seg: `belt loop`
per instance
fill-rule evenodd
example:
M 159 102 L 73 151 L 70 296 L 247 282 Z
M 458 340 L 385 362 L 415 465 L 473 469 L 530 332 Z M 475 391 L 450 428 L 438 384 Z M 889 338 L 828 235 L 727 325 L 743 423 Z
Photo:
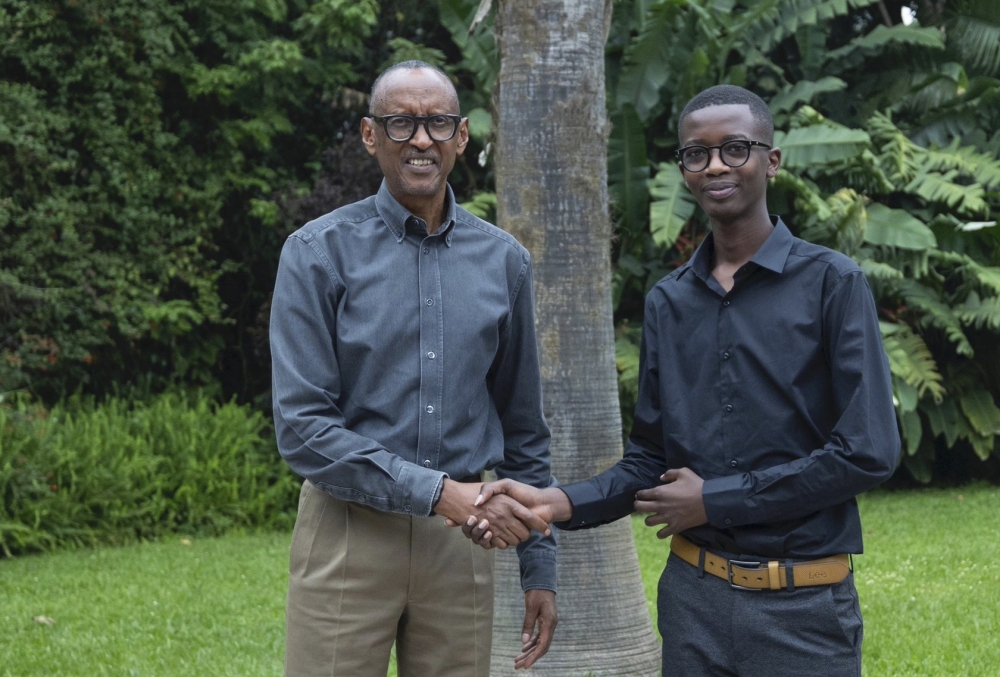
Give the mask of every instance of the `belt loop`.
M 704 547 L 699 549 L 698 568 L 698 574 L 699 578 L 704 578 L 705 572 L 706 551 Z
M 794 573 L 794 565 L 792 559 L 785 559 L 786 581 L 786 587 L 788 592 L 795 592 Z

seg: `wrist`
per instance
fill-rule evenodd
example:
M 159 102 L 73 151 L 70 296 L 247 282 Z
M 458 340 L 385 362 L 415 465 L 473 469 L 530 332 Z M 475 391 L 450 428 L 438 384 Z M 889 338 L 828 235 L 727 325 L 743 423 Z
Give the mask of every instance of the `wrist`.
M 566 493 L 556 486 L 542 490 L 544 500 L 551 512 L 551 522 L 563 522 L 568 521 L 572 518 L 573 510 L 573 506 Z
M 446 477 L 443 481 L 440 496 L 433 507 L 434 513 L 448 518 L 457 523 L 461 523 L 475 512 L 473 502 L 478 493 L 482 484 L 468 484 L 460 483 Z

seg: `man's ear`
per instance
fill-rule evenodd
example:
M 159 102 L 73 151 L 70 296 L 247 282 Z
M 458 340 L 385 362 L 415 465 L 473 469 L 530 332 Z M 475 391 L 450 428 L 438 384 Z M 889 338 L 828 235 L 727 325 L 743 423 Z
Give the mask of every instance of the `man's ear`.
M 460 122 L 457 132 L 457 155 L 462 155 L 468 143 L 469 138 L 468 125 L 468 118 L 463 117 Z
M 376 154 L 375 139 L 375 123 L 373 119 L 369 117 L 364 117 L 361 121 L 361 134 L 363 143 L 369 154 L 373 156 Z
M 781 148 L 775 147 L 768 151 L 768 159 L 767 178 L 774 178 L 780 169 L 782 153 Z

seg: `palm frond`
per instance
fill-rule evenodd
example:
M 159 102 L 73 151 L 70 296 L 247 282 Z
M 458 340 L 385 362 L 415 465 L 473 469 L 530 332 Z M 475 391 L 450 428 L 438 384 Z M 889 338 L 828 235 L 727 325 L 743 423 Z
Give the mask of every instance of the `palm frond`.
M 912 279 L 905 279 L 895 286 L 907 306 L 916 311 L 920 314 L 919 324 L 926 326 L 933 326 L 943 331 L 950 342 L 954 344 L 956 352 L 961 355 L 972 358 L 974 351 L 963 330 L 961 323 L 947 303 L 943 302 L 935 291 Z
M 934 359 L 922 337 L 912 331 L 908 325 L 880 322 L 884 348 L 888 358 L 891 373 L 916 390 L 921 397 L 927 392 L 937 401 L 941 401 L 946 392 L 942 382 L 942 376 Z
M 859 9 L 875 4 L 876 0 L 764 0 L 753 4 L 749 11 L 737 17 L 730 29 L 732 34 L 740 34 L 743 42 L 757 47 L 763 52 L 767 52 L 782 41 L 793 35 L 800 27 L 814 25 L 821 21 L 847 15 L 852 9 Z
M 973 291 L 969 295 L 963 305 L 956 313 L 957 317 L 965 324 L 979 329 L 985 327 L 995 331 L 1000 330 L 1000 297 L 990 297 L 981 299 L 977 293 Z
M 826 71 L 840 73 L 859 68 L 866 59 L 882 55 L 888 47 L 895 45 L 910 45 L 925 49 L 943 50 L 945 46 L 939 29 L 931 27 L 907 26 L 900 24 L 890 28 L 880 24 L 869 33 L 854 39 L 845 46 L 828 52 L 824 64 Z

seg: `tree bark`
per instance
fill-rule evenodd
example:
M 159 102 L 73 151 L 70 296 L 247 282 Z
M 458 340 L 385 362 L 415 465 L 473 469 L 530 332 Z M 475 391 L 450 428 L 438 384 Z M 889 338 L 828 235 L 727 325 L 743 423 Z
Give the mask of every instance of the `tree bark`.
M 553 472 L 562 484 L 587 479 L 621 458 L 622 444 L 614 352 L 611 289 L 611 223 L 608 211 L 607 170 L 608 124 L 605 99 L 604 48 L 611 12 L 611 0 L 499 0 L 496 29 L 501 60 L 497 94 L 498 136 L 496 166 L 499 224 L 522 242 L 532 254 L 535 278 L 536 316 L 546 417 L 552 429 Z M 595 529 L 560 533 L 558 602 L 560 620 L 550 652 L 526 674 L 563 676 L 582 675 L 633 677 L 658 674 L 660 648 L 650 621 L 629 519 Z M 524 611 L 516 557 L 510 551 L 497 553 L 497 590 L 492 675 L 512 675 Z

